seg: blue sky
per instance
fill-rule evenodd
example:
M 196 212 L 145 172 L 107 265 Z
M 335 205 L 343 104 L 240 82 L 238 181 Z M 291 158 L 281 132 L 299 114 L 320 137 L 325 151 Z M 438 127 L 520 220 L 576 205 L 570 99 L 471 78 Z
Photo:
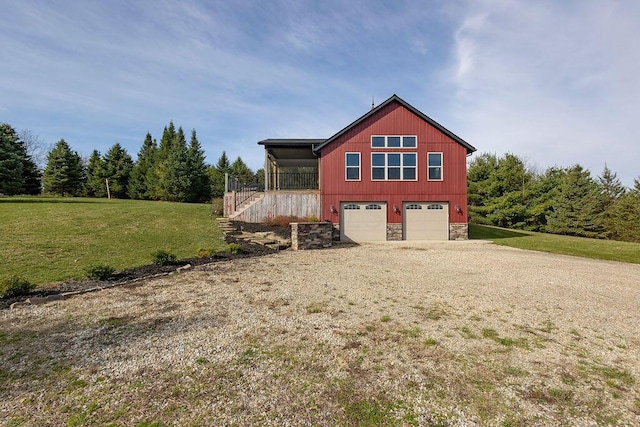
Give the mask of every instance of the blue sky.
M 378 104 L 395 93 L 476 147 L 478 152 L 515 153 L 540 170 L 579 163 L 599 176 L 605 163 L 629 186 L 640 173 L 640 141 L 635 128 L 640 116 L 640 51 L 635 44 L 640 13 L 640 3 L 634 0 L 500 1 L 368 1 L 350 0 L 192 1 L 0 0 L 4 18 L 0 31 L 0 122 L 7 122 L 19 131 L 29 130 L 48 145 L 63 138 L 84 157 L 96 148 L 103 153 L 117 141 L 135 157 L 148 131 L 158 140 L 171 119 L 188 134 L 195 127 L 209 162 L 214 164 L 224 149 L 232 160 L 240 155 L 254 170 L 262 166 L 263 153 L 256 142 L 266 138 L 327 138 L 369 110 L 372 96 Z

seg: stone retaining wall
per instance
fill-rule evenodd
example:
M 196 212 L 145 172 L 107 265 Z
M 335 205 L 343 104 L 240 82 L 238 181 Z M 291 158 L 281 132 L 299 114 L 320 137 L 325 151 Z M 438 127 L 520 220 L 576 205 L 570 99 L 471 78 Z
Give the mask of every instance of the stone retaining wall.
M 331 247 L 332 245 L 333 224 L 329 222 L 307 222 L 303 223 L 291 223 L 291 246 L 293 250 L 299 250 L 318 249 Z

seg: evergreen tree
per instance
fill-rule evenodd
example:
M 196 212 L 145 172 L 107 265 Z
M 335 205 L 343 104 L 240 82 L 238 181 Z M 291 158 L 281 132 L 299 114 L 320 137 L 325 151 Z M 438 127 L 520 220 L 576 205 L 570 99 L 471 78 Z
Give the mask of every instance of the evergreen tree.
M 24 155 L 20 147 L 20 140 L 15 130 L 9 124 L 3 123 L 0 126 L 0 194 L 12 195 L 21 194 L 23 191 L 23 163 Z
M 208 201 L 211 197 L 211 184 L 207 172 L 207 166 L 205 163 L 205 156 L 197 137 L 195 129 L 192 129 L 191 138 L 187 154 L 187 162 L 190 175 L 190 190 L 186 201 L 193 202 L 203 202 Z
M 536 231 L 545 231 L 548 218 L 552 211 L 553 201 L 558 195 L 561 182 L 566 170 L 553 167 L 546 170 L 545 173 L 538 177 L 533 181 L 528 194 L 526 218 L 526 224 L 525 229 Z
M 94 150 L 88 160 L 86 170 L 86 176 L 85 191 L 87 196 L 92 197 L 106 197 L 106 185 L 105 180 L 106 176 L 105 172 L 104 163 L 100 153 L 96 150 Z
M 254 175 L 250 168 L 249 168 L 239 156 L 231 165 L 230 170 L 230 175 L 234 176 L 237 180 L 243 184 L 248 184 L 254 181 Z
M 152 138 L 151 134 L 147 133 L 146 137 L 140 150 L 136 163 L 134 164 L 129 182 L 129 196 L 133 199 L 140 199 L 147 200 L 152 199 L 155 179 L 155 171 L 156 157 L 158 149 L 156 142 Z
M 73 152 L 65 141 L 61 139 L 48 154 L 47 159 L 47 165 L 45 169 L 43 178 L 44 190 L 46 192 L 62 195 L 80 195 L 82 191 L 84 176 L 84 170 L 81 159 L 77 152 Z
M 615 239 L 640 243 L 640 191 L 633 190 L 624 194 L 617 199 L 608 210 L 609 216 L 608 229 L 611 238 Z M 640 189 L 640 183 L 636 182 L 636 188 Z
M 604 210 L 603 201 L 598 186 L 591 176 L 589 171 L 584 169 L 579 165 L 575 165 L 563 176 L 558 194 L 553 203 L 553 211 L 548 219 L 547 231 L 553 233 L 596 238 L 603 237 L 604 229 L 602 219 Z
M 22 190 L 23 194 L 33 195 L 37 195 L 41 193 L 42 189 L 42 174 L 34 161 L 32 161 L 30 156 L 26 155 L 22 160 L 23 172 L 23 186 Z
M 604 169 L 602 175 L 599 176 L 597 181 L 599 185 L 603 203 L 603 224 L 605 228 L 605 235 L 608 237 L 614 237 L 617 219 L 612 209 L 614 204 L 621 196 L 625 194 L 626 190 L 617 177 L 617 175 L 611 171 L 605 163 Z
M 609 207 L 616 200 L 626 192 L 625 187 L 621 183 L 617 176 L 617 174 L 612 172 L 605 163 L 605 166 L 602 175 L 598 177 L 598 182 L 601 188 L 601 192 L 603 196 L 603 201 L 605 205 L 605 209 Z
M 265 172 L 264 168 L 261 168 L 256 171 L 255 176 L 256 181 L 263 187 L 264 187 L 265 183 Z
M 164 128 L 162 137 L 157 151 L 156 162 L 154 170 L 154 184 L 152 193 L 155 200 L 173 200 L 169 182 L 171 178 L 169 175 L 171 166 L 169 163 L 169 157 L 177 138 L 174 123 L 171 121 L 168 127 Z
M 191 184 L 190 179 L 190 175 L 187 152 L 188 150 L 185 136 L 181 126 L 179 128 L 175 140 L 170 149 L 167 163 L 168 165 L 168 178 L 167 187 L 169 194 L 168 200 L 182 202 L 186 201 L 188 196 Z
M 475 223 L 486 224 L 490 223 L 487 217 L 490 212 L 491 199 L 498 195 L 493 192 L 495 188 L 492 184 L 498 165 L 498 159 L 495 154 L 483 153 L 473 159 L 469 165 L 467 172 L 467 180 L 469 211 L 470 221 Z
M 230 164 L 227 156 L 225 151 L 223 151 L 215 166 L 210 167 L 208 171 L 211 184 L 211 193 L 212 197 L 222 197 L 226 191 L 225 186 L 225 174 L 230 172 Z
M 106 154 L 104 158 L 104 175 L 109 181 L 109 187 L 111 196 L 115 198 L 127 198 L 129 193 L 128 190 L 129 180 L 133 166 L 133 162 L 130 155 L 123 149 L 119 143 L 115 143 Z

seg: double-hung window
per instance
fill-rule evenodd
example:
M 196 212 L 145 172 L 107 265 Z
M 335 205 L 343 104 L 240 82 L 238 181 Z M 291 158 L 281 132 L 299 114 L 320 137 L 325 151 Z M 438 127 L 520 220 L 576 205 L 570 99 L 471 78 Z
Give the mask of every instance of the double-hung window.
M 428 180 L 435 181 L 443 181 L 443 163 L 442 159 L 443 155 L 442 153 L 427 153 L 428 173 Z
M 360 154 L 359 152 L 349 152 L 345 154 L 345 179 L 348 181 L 360 181 L 361 177 L 360 172 L 361 167 Z
M 417 180 L 417 153 L 372 153 L 371 162 L 372 167 L 371 174 L 371 179 L 375 181 L 392 180 L 406 180 L 413 181 Z

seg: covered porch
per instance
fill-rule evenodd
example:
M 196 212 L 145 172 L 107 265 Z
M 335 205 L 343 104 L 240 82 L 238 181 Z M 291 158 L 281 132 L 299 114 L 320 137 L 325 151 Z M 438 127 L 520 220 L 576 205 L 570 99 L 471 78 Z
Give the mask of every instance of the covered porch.
M 257 143 L 265 147 L 265 191 L 298 190 L 319 190 L 319 160 L 313 151 L 314 147 L 324 142 L 324 139 L 267 139 Z

